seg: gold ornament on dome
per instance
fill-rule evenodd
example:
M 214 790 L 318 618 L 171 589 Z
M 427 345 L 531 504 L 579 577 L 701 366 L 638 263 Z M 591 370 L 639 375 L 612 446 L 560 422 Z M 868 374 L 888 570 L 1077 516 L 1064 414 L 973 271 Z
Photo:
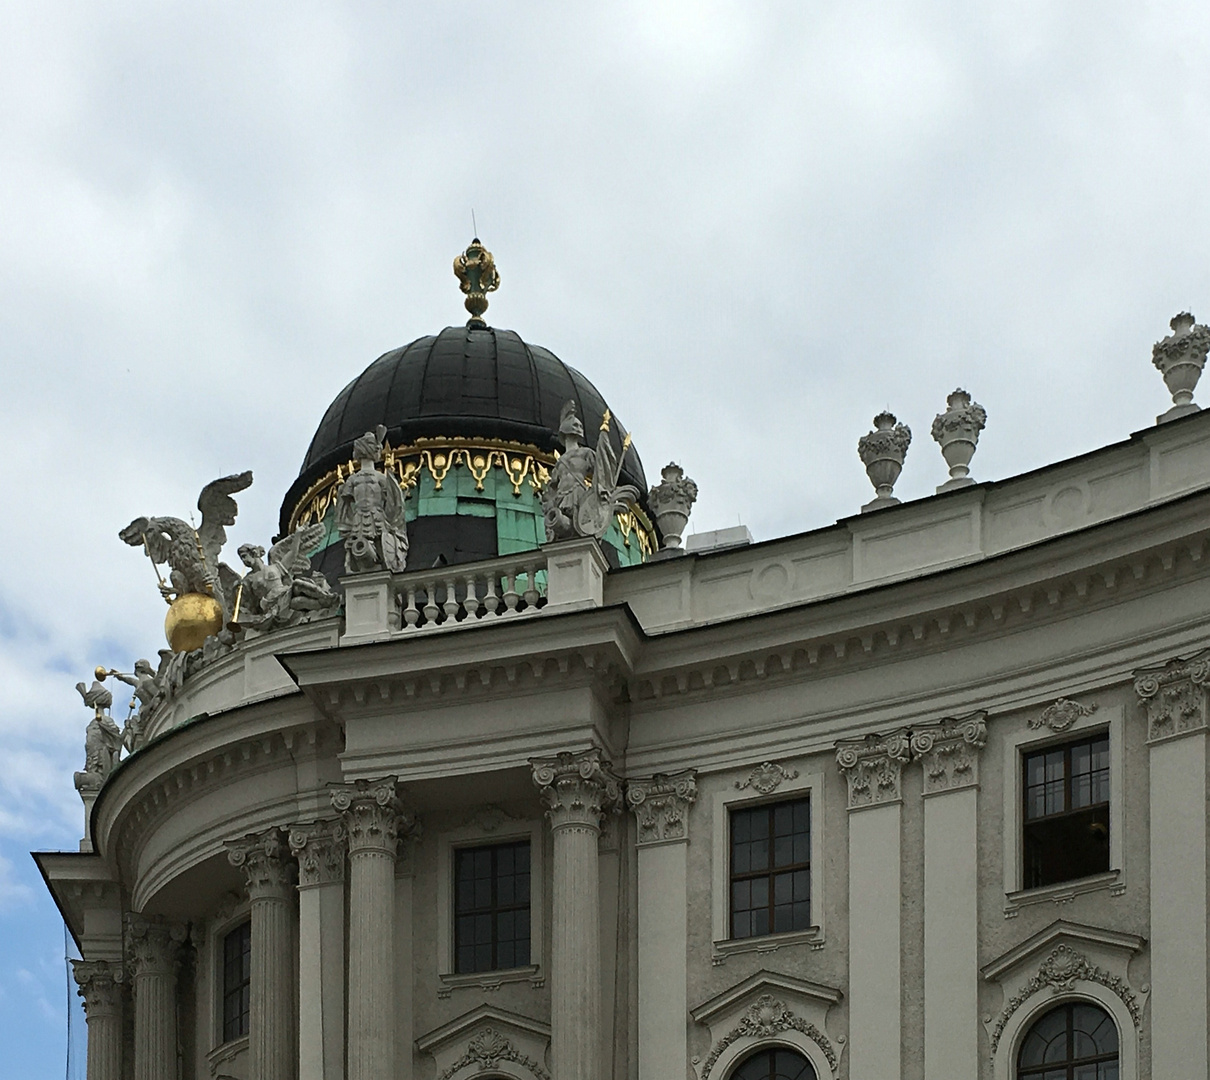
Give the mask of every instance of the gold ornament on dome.
M 481 327 L 486 325 L 482 317 L 489 305 L 486 294 L 499 288 L 500 279 L 492 254 L 483 247 L 476 236 L 465 251 L 455 258 L 453 265 L 454 272 L 466 297 L 464 305 L 471 317 L 467 325 Z
M 224 626 L 223 608 L 219 601 L 212 596 L 202 593 L 190 592 L 181 595 L 171 602 L 165 620 L 165 633 L 169 644 L 174 652 L 189 652 L 202 647 L 206 638 L 218 634 Z

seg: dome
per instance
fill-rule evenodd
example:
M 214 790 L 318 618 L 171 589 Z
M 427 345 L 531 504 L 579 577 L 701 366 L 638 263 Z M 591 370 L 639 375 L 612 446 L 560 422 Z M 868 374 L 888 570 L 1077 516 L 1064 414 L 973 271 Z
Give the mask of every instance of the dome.
M 527 464 L 536 482 L 525 495 L 536 508 L 539 479 L 561 445 L 556 436 L 562 404 L 573 399 L 586 432 L 593 441 L 609 407 L 589 380 L 545 348 L 526 343 L 514 332 L 473 323 L 467 326 L 451 327 L 384 354 L 343 389 L 324 414 L 281 509 L 280 528 L 283 535 L 305 522 L 324 518 L 341 473 L 353 459 L 353 440 L 382 424 L 392 453 L 422 461 L 427 448 L 431 489 L 418 488 L 409 511 L 410 567 L 429 567 L 438 558 L 450 563 L 486 558 L 535 546 L 545 538 L 525 524 L 514 539 L 512 517 L 521 509 L 504 496 L 490 512 L 482 467 L 485 456 L 505 467 Z M 458 505 L 435 510 L 435 496 L 454 494 L 440 469 L 447 456 L 454 469 L 464 464 L 471 477 L 454 478 L 467 489 Z M 624 453 L 621 482 L 634 485 L 646 497 L 647 486 L 641 459 L 632 444 Z M 609 437 L 620 452 L 625 429 L 610 410 Z M 636 507 L 635 525 L 645 532 L 644 545 L 655 538 L 643 507 Z M 329 575 L 339 574 L 332 550 L 324 550 L 315 561 Z M 624 548 L 631 547 L 626 522 L 622 522 Z M 511 497 L 523 496 L 513 474 Z M 622 550 L 620 562 L 635 562 Z M 405 484 L 413 472 L 398 473 Z

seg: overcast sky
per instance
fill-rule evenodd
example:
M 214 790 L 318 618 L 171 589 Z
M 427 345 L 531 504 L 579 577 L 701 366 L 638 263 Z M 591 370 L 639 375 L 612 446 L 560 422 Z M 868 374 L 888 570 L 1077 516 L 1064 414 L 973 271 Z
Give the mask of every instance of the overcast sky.
M 70 774 L 82 765 L 86 713 L 73 687 L 98 663 L 124 668 L 161 647 L 163 609 L 148 562 L 115 535 L 137 513 L 186 515 L 207 480 L 250 467 L 256 475 L 230 539 L 265 542 L 320 416 L 339 389 L 382 352 L 466 318 L 450 261 L 471 239 L 471 208 L 503 278 L 487 316 L 584 371 L 633 433 L 650 478 L 672 457 L 700 484 L 696 530 L 746 523 L 759 540 L 829 524 L 873 497 L 854 444 L 887 405 L 916 433 L 897 495 L 924 497 L 947 475 L 928 426 L 956 385 L 967 387 L 990 416 L 972 467 L 977 479 L 999 479 L 1127 437 L 1170 404 L 1149 352 L 1180 309 L 1210 317 L 1210 6 L 1203 2 L 755 2 L 185 4 L 0 2 L 0 437 L 9 552 L 0 573 L 0 1061 L 0 1074 L 38 1080 L 62 1075 L 66 1028 L 61 926 L 26 851 L 76 845 L 81 812 Z

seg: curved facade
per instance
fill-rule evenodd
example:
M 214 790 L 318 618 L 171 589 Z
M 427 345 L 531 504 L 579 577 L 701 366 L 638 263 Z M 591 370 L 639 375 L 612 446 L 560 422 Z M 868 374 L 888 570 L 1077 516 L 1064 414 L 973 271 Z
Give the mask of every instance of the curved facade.
M 1096 1050 L 1125 1079 L 1207 1076 L 1207 683 L 1210 679 L 1210 417 L 1197 412 L 1072 460 L 1001 482 L 973 484 L 778 540 L 612 568 L 594 540 L 567 541 L 439 572 L 456 602 L 442 615 L 406 618 L 438 572 L 369 575 L 346 586 L 343 614 L 247 640 L 194 675 L 150 718 L 145 745 L 116 768 L 96 797 L 82 851 L 37 857 L 83 953 L 76 970 L 89 1012 L 91 1080 L 174 1076 L 280 1080 L 508 1077 L 524 1080 L 729 1080 L 786 1065 L 816 1078 L 1014 1078 L 1034 1060 L 1025 1042 L 1051 1012 L 1110 1018 Z M 518 594 L 544 570 L 546 594 L 490 608 L 477 601 L 499 585 Z

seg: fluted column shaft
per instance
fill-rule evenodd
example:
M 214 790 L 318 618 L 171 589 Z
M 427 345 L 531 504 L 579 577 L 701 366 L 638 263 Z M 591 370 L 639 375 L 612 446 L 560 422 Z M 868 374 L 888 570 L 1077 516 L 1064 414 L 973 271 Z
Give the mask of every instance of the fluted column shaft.
M 533 761 L 533 778 L 545 804 L 553 832 L 551 981 L 552 985 L 552 1074 L 560 1080 L 601 1080 L 602 1034 L 598 837 L 603 814 L 619 804 L 620 784 L 596 749 Z
M 133 1075 L 135 1080 L 162 1080 L 177 1076 L 176 997 L 176 969 L 180 944 L 184 939 L 184 928 L 139 916 L 130 916 L 127 928 L 129 963 L 133 976 L 135 1057 Z
M 121 985 L 124 975 L 121 967 L 102 961 L 93 962 L 72 960 L 73 974 L 79 988 L 78 993 L 84 999 L 87 1027 L 87 1080 L 122 1080 L 122 1028 Z
M 399 835 L 411 825 L 396 794 L 395 777 L 335 787 L 332 792 L 333 806 L 341 813 L 348 839 L 349 873 L 348 978 L 348 1035 L 347 1080 L 389 1080 L 394 1070 L 395 954 L 395 867 Z
M 249 1044 L 252 1073 L 258 1080 L 293 1080 L 295 1074 L 294 1003 L 295 999 L 292 921 L 293 869 L 282 830 L 275 828 L 227 844 L 230 862 L 244 871 L 251 907 L 251 947 Z

